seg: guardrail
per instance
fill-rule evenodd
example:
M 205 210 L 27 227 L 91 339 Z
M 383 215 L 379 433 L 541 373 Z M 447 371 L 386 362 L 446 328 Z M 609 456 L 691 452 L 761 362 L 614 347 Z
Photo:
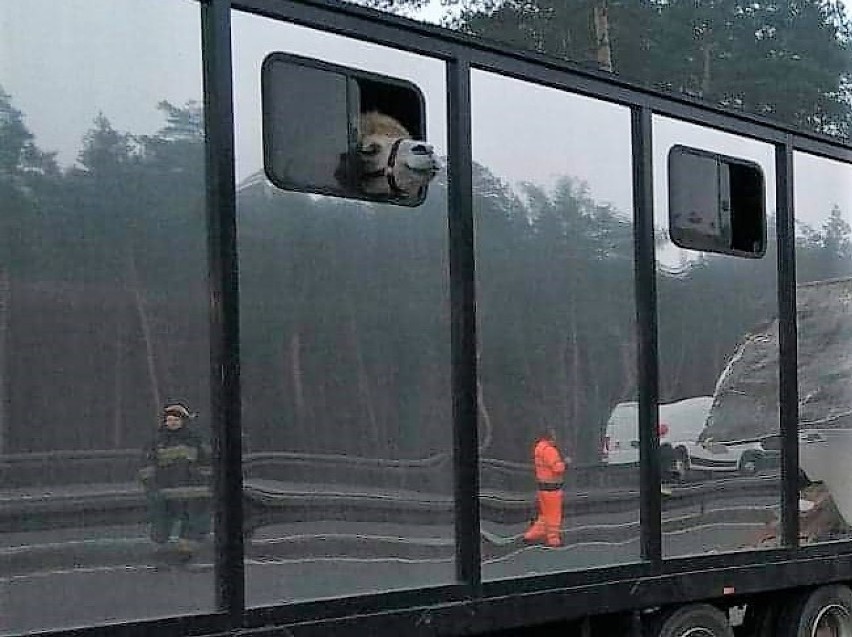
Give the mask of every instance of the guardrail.
M 245 525 L 248 533 L 264 525 L 284 522 L 337 519 L 350 521 L 388 519 L 415 524 L 451 524 L 453 515 L 451 458 L 446 453 L 419 460 L 395 460 L 272 452 L 245 455 Z M 93 452 L 53 452 L 0 457 L 0 533 L 6 533 L 140 523 L 145 518 L 146 504 L 144 492 L 134 479 L 141 455 L 135 449 Z M 580 515 L 639 510 L 638 468 L 634 466 L 581 465 L 570 468 L 565 485 L 565 508 Z M 480 481 L 482 516 L 495 522 L 512 523 L 528 519 L 532 507 L 535 484 L 528 464 L 486 458 L 481 464 Z M 777 490 L 777 475 L 697 483 L 678 490 L 677 502 L 686 507 L 733 490 L 739 493 Z
M 452 536 L 454 505 L 450 496 L 406 490 L 373 490 L 352 486 L 248 480 L 244 487 L 247 557 L 259 559 L 321 557 L 355 552 L 360 555 L 451 559 L 455 547 Z M 83 566 L 145 565 L 151 561 L 151 547 L 145 535 L 146 502 L 143 490 L 134 483 L 76 486 L 40 492 L 36 490 L 9 499 L 10 492 L 0 493 L 0 533 L 12 533 L 13 542 L 0 547 L 0 572 L 8 576 Z M 677 534 L 715 525 L 768 529 L 777 516 L 772 502 L 780 495 L 778 475 L 680 485 L 664 502 L 663 532 Z M 639 493 L 634 490 L 595 490 L 586 492 L 566 492 L 564 542 L 568 544 L 639 541 Z M 481 496 L 483 557 L 498 558 L 518 549 L 522 542 L 510 529 L 522 529 L 533 511 L 532 492 L 483 491 Z M 345 532 L 351 522 L 389 522 L 412 529 L 412 537 L 402 537 Z M 324 527 L 339 520 L 341 532 L 311 536 L 300 529 Z M 415 530 L 432 524 L 445 527 L 438 535 L 423 537 Z M 104 537 L 99 527 L 127 527 L 116 536 Z M 208 564 L 213 558 L 209 544 L 202 560 Z M 493 527 L 505 529 L 499 536 L 487 530 Z
M 282 452 L 245 453 L 243 460 L 245 477 L 290 482 L 357 484 L 379 488 L 415 488 L 422 491 L 452 493 L 452 459 L 449 453 L 436 454 L 422 459 L 389 459 L 356 457 L 341 455 Z M 135 449 L 86 451 L 57 451 L 0 455 L 0 484 L 4 490 L 44 485 L 98 484 L 133 482 L 142 461 L 142 453 Z M 629 465 L 603 465 L 599 463 L 571 464 L 566 475 L 566 489 L 631 487 L 638 485 L 638 467 Z M 531 463 L 485 458 L 481 460 L 480 481 L 483 488 L 496 490 L 525 491 L 535 487 Z

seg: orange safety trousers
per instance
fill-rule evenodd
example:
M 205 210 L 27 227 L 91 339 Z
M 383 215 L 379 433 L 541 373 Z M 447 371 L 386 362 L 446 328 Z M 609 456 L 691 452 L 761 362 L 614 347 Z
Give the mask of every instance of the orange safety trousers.
M 563 490 L 539 490 L 537 493 L 538 517 L 524 534 L 524 539 L 528 541 L 544 540 L 548 546 L 561 546 L 561 531 L 563 496 Z

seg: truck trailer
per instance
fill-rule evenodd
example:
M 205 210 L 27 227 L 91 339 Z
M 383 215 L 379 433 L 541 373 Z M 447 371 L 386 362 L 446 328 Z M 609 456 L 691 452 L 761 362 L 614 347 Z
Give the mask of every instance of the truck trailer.
M 832 441 L 845 418 L 847 282 L 852 270 L 849 142 L 486 39 L 332 0 L 6 0 L 0 4 L 0 555 L 0 635 L 151 636 L 569 635 L 607 637 L 815 637 L 852 635 L 852 528 L 847 524 L 846 455 Z M 713 404 L 689 443 L 726 452 L 725 441 L 751 441 L 772 460 L 670 481 L 660 457 L 664 406 L 711 395 Z M 636 408 L 635 462 L 614 465 L 600 458 L 609 413 L 628 403 Z M 542 437 L 552 440 L 566 469 L 560 480 L 537 478 L 533 450 Z M 557 535 L 541 543 L 529 532 L 543 494 L 561 507 Z

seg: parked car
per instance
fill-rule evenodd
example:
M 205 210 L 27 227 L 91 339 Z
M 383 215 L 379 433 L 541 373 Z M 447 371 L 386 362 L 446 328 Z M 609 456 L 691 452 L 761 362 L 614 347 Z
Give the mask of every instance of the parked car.
M 765 466 L 767 455 L 760 440 L 751 440 L 716 442 L 709 437 L 699 442 L 683 441 L 673 447 L 673 472 L 677 478 L 685 478 L 690 471 L 717 472 L 736 472 L 742 475 L 753 475 Z
M 808 482 L 821 482 L 827 487 L 840 514 L 848 524 L 852 519 L 852 492 L 849 488 L 849 474 L 848 469 L 852 460 L 852 428 L 839 427 L 837 428 L 808 428 L 799 430 L 799 465 L 804 479 Z

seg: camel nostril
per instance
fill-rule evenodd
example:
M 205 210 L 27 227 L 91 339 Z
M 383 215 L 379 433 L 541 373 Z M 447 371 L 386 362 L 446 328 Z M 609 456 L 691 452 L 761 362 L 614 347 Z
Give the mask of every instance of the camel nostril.
M 424 155 L 428 155 L 432 153 L 431 146 L 423 144 L 417 144 L 410 149 L 413 154 Z

